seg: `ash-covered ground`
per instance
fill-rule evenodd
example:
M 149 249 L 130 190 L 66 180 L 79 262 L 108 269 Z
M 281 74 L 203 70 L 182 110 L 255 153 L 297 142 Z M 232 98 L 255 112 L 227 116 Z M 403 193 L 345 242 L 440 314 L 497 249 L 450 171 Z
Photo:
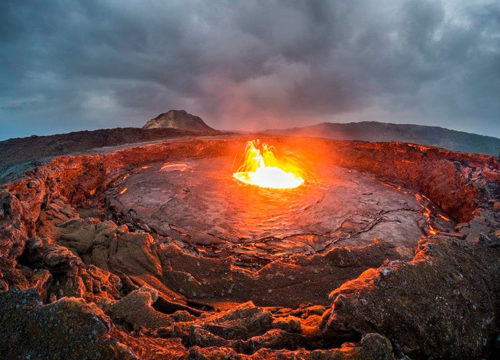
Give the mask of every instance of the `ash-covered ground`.
M 280 150 L 296 153 L 306 173 L 306 184 L 294 190 L 268 190 L 241 184 L 232 178 L 235 157 L 248 139 L 241 137 L 215 137 L 202 139 L 185 139 L 60 157 L 40 163 L 3 186 L 0 195 L 0 322 L 6 333 L 0 340 L 0 353 L 4 358 L 157 359 L 310 359 L 477 358 L 498 356 L 500 273 L 500 162 L 492 156 L 460 153 L 411 144 L 346 142 L 304 138 L 271 137 L 264 139 Z

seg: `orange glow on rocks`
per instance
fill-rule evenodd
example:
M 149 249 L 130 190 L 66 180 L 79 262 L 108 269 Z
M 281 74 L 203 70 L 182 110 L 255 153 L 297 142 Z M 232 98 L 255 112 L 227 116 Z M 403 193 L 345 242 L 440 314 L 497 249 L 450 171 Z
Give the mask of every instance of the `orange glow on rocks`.
M 450 218 L 447 217 L 442 214 L 438 214 L 439 217 L 444 220 L 448 222 L 450 221 Z
M 187 164 L 183 163 L 165 163 L 160 169 L 160 171 L 166 172 L 169 171 L 182 171 L 186 170 L 187 166 Z
M 246 148 L 244 161 L 237 172 L 233 173 L 234 178 L 246 184 L 267 188 L 278 189 L 290 189 L 299 187 L 304 183 L 304 179 L 299 175 L 301 171 L 298 167 L 291 163 L 277 158 L 274 153 L 274 149 L 269 145 L 265 143 L 261 144 L 259 140 L 248 141 Z

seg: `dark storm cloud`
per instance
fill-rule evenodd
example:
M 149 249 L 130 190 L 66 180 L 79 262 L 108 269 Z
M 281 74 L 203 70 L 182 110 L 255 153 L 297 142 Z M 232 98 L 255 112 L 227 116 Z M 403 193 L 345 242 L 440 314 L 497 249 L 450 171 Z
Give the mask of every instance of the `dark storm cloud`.
M 437 125 L 496 136 L 500 135 L 500 5 L 494 0 L 402 1 L 398 0 L 364 1 L 85 1 L 18 1 L 3 1 L 0 5 L 0 138 L 58 132 L 78 129 L 123 126 L 141 126 L 148 118 L 171 108 L 182 108 L 200 115 L 214 127 L 240 129 L 293 126 L 321 121 L 346 121 L 369 120 Z

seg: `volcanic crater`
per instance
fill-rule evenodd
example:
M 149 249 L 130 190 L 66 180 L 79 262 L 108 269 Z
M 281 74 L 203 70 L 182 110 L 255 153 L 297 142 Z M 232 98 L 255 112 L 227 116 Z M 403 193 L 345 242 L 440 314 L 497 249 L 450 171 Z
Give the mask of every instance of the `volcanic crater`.
M 181 139 L 58 157 L 35 167 L 15 181 L 5 184 L 0 197 L 1 287 L 22 289 L 1 294 L 0 303 L 6 306 L 21 299 L 40 302 L 17 311 L 45 313 L 57 305 L 69 307 L 79 314 L 90 312 L 106 325 L 93 341 L 97 354 L 115 353 L 124 358 L 222 358 L 272 359 L 284 356 L 304 359 L 335 358 L 392 358 L 396 356 L 439 357 L 480 356 L 498 333 L 500 186 L 500 163 L 493 156 L 458 153 L 431 147 L 399 143 L 366 143 L 290 137 L 260 137 L 275 148 L 278 155 L 291 155 L 303 171 L 304 184 L 294 189 L 269 189 L 241 183 L 232 176 L 237 169 L 248 138 L 240 136 L 218 136 L 209 138 Z M 36 293 L 21 291 L 34 286 Z
M 193 159 L 182 162 L 155 162 L 143 168 L 139 167 L 110 185 L 106 197 L 109 208 L 119 222 L 172 240 L 180 247 L 198 254 L 215 258 L 230 257 L 233 263 L 248 268 L 260 268 L 273 260 L 291 261 L 290 257 L 294 254 L 312 255 L 326 252 L 333 247 L 348 246 L 357 247 L 371 244 L 375 238 L 382 239 L 400 249 L 401 253 L 412 254 L 420 237 L 438 229 L 443 232 L 453 231 L 454 221 L 441 212 L 431 201 L 418 193 L 380 181 L 370 173 L 347 169 L 323 162 L 307 173 L 305 184 L 295 189 L 269 189 L 240 183 L 231 176 L 234 170 L 234 156 L 219 156 L 211 158 Z

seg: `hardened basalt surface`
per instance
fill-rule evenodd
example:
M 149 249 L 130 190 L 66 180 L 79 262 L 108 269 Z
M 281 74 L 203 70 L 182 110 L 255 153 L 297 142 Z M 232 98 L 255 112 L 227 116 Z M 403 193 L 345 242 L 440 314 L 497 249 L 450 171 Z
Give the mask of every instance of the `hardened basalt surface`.
M 172 141 L 86 155 L 63 156 L 35 166 L 30 172 L 3 187 L 0 196 L 0 322 L 7 333 L 0 340 L 2 358 L 52 358 L 235 359 L 322 358 L 349 359 L 396 358 L 466 358 L 495 357 L 499 320 L 500 165 L 494 157 L 453 152 L 410 144 L 345 142 L 277 137 L 265 139 L 280 149 L 296 152 L 300 160 L 308 159 L 307 172 L 316 174 L 320 167 L 347 181 L 358 178 L 369 179 L 374 193 L 388 193 L 386 198 L 406 200 L 424 220 L 418 241 L 402 235 L 388 241 L 389 235 L 349 245 L 348 238 L 325 250 L 309 254 L 290 251 L 287 256 L 276 256 L 271 247 L 259 256 L 272 258 L 252 268 L 251 261 L 237 263 L 226 257 L 202 252 L 200 246 L 158 231 L 130 212 L 130 217 L 118 210 L 112 200 L 126 195 L 129 190 L 120 195 L 129 180 L 158 170 L 163 163 L 218 161 L 243 149 L 246 138 L 219 138 Z M 413 244 L 409 251 L 401 244 Z

